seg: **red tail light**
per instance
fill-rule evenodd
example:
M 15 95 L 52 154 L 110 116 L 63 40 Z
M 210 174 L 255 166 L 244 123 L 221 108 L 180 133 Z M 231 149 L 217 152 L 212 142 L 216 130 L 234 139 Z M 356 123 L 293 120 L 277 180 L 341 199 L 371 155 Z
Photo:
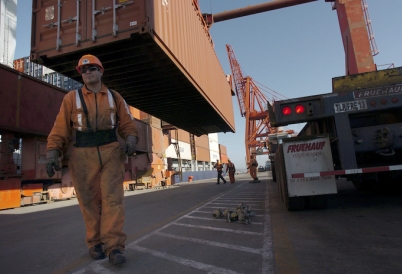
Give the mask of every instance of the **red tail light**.
M 292 113 L 292 109 L 288 106 L 286 106 L 282 108 L 282 114 L 286 116 L 290 115 Z
M 302 105 L 296 105 L 295 110 L 296 114 L 303 114 L 305 111 L 305 107 Z

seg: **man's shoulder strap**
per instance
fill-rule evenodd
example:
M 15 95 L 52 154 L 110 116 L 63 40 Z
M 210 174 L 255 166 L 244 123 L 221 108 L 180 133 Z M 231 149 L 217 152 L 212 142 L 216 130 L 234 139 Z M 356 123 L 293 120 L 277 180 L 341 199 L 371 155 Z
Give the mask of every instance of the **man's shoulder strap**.
M 80 88 L 75 91 L 78 93 L 84 113 L 86 117 L 87 123 L 87 129 L 88 131 L 92 131 L 92 129 L 89 122 L 88 112 L 86 104 L 84 100 L 83 95 L 81 88 Z

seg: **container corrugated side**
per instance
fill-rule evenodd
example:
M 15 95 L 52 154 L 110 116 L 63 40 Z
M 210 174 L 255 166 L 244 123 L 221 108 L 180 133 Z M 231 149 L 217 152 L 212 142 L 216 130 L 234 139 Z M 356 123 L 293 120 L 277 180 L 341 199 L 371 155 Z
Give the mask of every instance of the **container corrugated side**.
M 208 32 L 201 22 L 200 12 L 192 1 L 160 1 L 154 0 L 120 1 L 97 0 L 94 7 L 91 0 L 65 1 L 60 7 L 57 0 L 35 0 L 33 5 L 31 59 L 80 82 L 82 77 L 74 69 L 81 55 L 90 53 L 99 57 L 106 69 L 102 79 L 107 86 L 121 93 L 129 105 L 198 136 L 213 132 L 234 132 L 234 119 L 230 88 L 216 55 Z
M 224 154 L 220 153 L 220 161 L 223 163 L 227 164 L 228 162 L 228 158 L 227 154 Z
M 178 130 L 178 140 L 181 141 L 182 141 L 186 143 L 190 143 L 190 134 L 186 131 L 179 129 Z
M 198 147 L 196 147 L 196 157 L 197 161 L 205 161 L 209 162 L 210 160 L 210 152 L 208 148 Z
M 234 125 L 234 120 L 232 103 L 231 98 L 231 89 L 224 72 L 213 48 L 212 41 L 207 30 L 201 25 L 201 18 L 194 20 L 194 12 L 197 12 L 197 8 L 192 1 L 170 1 L 168 5 L 163 1 L 154 0 L 155 13 L 154 17 L 155 21 L 153 26 L 154 32 L 154 39 L 159 43 L 163 43 L 177 60 L 182 68 L 189 74 L 199 88 L 200 93 L 222 114 L 222 117 L 226 117 L 229 124 Z M 184 45 L 182 41 L 188 42 Z
M 209 149 L 209 139 L 207 135 L 201 135 L 203 136 L 195 137 L 195 143 L 196 147 L 200 147 Z
M 13 61 L 13 68 L 18 71 L 20 72 L 24 72 L 25 60 L 25 58 L 20 58 Z
M 219 149 L 222 155 L 223 154 L 227 154 L 227 150 L 226 146 L 225 146 L 221 144 L 219 144 Z
M 0 64 L 0 79 L 7 79 L 7 81 L 2 81 L 0 88 L 0 129 L 22 133 L 26 133 L 47 136 L 52 128 L 55 119 L 66 91 L 5 66 Z

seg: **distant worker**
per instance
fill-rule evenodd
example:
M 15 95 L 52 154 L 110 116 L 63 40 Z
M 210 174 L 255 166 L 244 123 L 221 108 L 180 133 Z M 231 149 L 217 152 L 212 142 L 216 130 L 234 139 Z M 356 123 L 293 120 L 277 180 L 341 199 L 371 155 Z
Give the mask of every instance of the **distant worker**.
M 217 174 L 217 184 L 220 184 L 220 179 L 222 179 L 225 185 L 226 183 L 226 181 L 222 175 L 223 171 L 223 165 L 218 159 L 216 163 L 213 167 L 217 169 L 218 176 Z
M 126 263 L 126 259 L 123 253 L 125 246 L 126 234 L 122 231 L 124 222 L 124 192 L 123 185 L 125 169 L 124 164 L 127 156 L 135 155 L 138 133 L 134 120 L 124 99 L 118 92 L 108 89 L 101 81 L 104 69 L 99 59 L 92 55 L 84 55 L 79 61 L 76 69 L 82 76 L 84 86 L 80 89 L 69 92 L 65 96 L 53 127 L 47 139 L 46 162 L 47 174 L 51 177 L 55 174 L 54 170 L 60 170 L 59 159 L 63 150 L 66 146 L 72 132 L 76 132 L 76 138 L 69 164 L 72 180 L 86 227 L 86 241 L 91 259 L 98 260 L 109 256 L 109 262 L 114 265 Z M 124 149 L 121 148 L 117 138 L 117 132 L 125 141 Z
M 251 177 L 252 177 L 253 181 L 250 182 L 259 182 L 258 179 L 257 175 L 257 171 L 258 163 L 256 157 L 256 153 L 255 155 L 254 151 L 250 157 L 250 160 L 247 168 L 249 169 Z
M 228 173 L 229 177 L 231 183 L 235 183 L 235 171 L 236 171 L 234 163 L 232 163 L 230 159 L 228 159 L 228 163 L 226 169 L 226 173 Z

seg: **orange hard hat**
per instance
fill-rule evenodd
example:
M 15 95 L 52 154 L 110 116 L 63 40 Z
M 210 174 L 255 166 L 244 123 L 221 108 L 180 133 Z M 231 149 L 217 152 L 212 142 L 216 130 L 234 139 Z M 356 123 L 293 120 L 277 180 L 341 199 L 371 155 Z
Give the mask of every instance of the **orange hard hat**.
M 81 75 L 81 67 L 85 65 L 96 65 L 100 67 L 102 72 L 104 71 L 102 64 L 98 58 L 93 55 L 88 54 L 83 56 L 82 56 L 77 65 L 76 69 Z

